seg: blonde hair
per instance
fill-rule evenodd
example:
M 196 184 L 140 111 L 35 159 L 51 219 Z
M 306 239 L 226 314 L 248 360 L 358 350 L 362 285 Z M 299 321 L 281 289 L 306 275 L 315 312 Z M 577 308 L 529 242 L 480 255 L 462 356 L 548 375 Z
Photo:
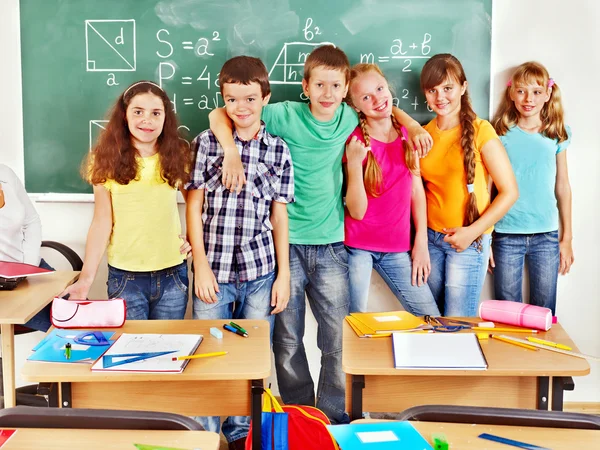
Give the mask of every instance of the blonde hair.
M 563 142 L 568 138 L 564 122 L 564 112 L 561 100 L 561 92 L 558 85 L 553 79 L 551 84 L 548 72 L 544 66 L 537 62 L 525 62 L 518 67 L 513 74 L 510 81 L 507 85 L 502 101 L 493 120 L 493 125 L 498 135 L 504 135 L 509 129 L 517 124 L 520 116 L 510 95 L 512 90 L 521 85 L 536 84 L 547 89 L 551 87 L 550 98 L 544 105 L 540 113 L 542 124 L 540 132 L 549 138 L 558 140 L 558 142 Z
M 364 182 L 367 193 L 375 198 L 381 194 L 382 182 L 382 173 L 381 168 L 372 153 L 368 152 L 366 166 L 364 172 Z M 418 174 L 417 162 L 414 152 L 411 150 L 403 136 L 401 126 L 397 121 L 394 115 L 390 116 L 392 123 L 400 138 L 403 146 L 406 165 L 412 173 Z M 375 72 L 388 81 L 379 67 L 375 64 L 360 63 L 353 66 L 350 71 L 349 88 L 348 92 L 351 92 L 352 83 L 360 76 L 371 71 Z M 359 119 L 365 145 L 370 147 L 370 137 L 368 130 L 366 117 L 363 112 L 359 112 Z M 348 94 L 346 101 L 354 108 L 359 109 L 353 104 L 350 93 Z
M 450 54 L 437 54 L 428 60 L 422 69 L 420 82 L 423 92 L 436 86 L 451 78 L 456 80 L 462 87 L 467 80 L 463 67 L 457 58 Z M 477 117 L 472 107 L 467 89 L 462 96 L 459 116 L 461 129 L 460 143 L 463 150 L 463 162 L 467 185 L 474 185 L 476 164 L 475 159 L 475 133 L 474 122 Z M 469 226 L 478 219 L 480 215 L 474 190 L 469 192 L 463 220 L 463 226 Z M 481 242 L 481 236 L 476 241 Z

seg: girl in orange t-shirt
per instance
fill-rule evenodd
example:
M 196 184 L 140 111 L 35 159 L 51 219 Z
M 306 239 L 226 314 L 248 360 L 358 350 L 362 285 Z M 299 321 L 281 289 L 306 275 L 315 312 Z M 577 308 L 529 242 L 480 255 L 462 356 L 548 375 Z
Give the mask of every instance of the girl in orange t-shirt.
M 424 66 L 421 75 L 421 86 L 429 105 L 437 115 L 425 128 L 432 136 L 434 143 L 431 151 L 421 162 L 421 176 L 425 183 L 428 217 L 428 244 L 431 262 L 431 270 L 428 283 L 440 310 L 445 316 L 476 316 L 479 299 L 487 268 L 490 248 L 490 234 L 494 225 L 508 210 L 518 197 L 517 185 L 506 153 L 491 124 L 477 117 L 471 106 L 464 69 L 458 60 L 450 54 L 439 54 L 432 57 Z M 488 188 L 489 175 L 498 189 L 498 194 L 490 204 Z

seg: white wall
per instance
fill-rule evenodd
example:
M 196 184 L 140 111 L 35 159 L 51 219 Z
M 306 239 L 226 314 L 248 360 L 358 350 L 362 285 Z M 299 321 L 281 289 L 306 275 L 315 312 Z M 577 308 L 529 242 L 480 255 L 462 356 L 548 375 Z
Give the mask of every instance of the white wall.
M 575 263 L 570 274 L 560 278 L 558 289 L 558 312 L 560 321 L 583 353 L 600 355 L 600 282 L 598 260 L 600 241 L 584 239 L 586 230 L 599 230 L 599 210 L 596 206 L 600 198 L 598 175 L 600 171 L 600 150 L 593 120 L 597 76 L 600 72 L 600 59 L 597 49 L 600 39 L 597 25 L 600 21 L 600 3 L 594 0 L 567 1 L 563 0 L 495 0 L 494 5 L 492 59 L 493 92 L 492 103 L 496 106 L 510 69 L 527 60 L 535 59 L 545 64 L 563 91 L 567 120 L 573 129 L 574 137 L 569 153 L 569 165 L 574 198 L 573 206 Z M 23 176 L 23 155 L 19 42 L 19 0 L 3 0 L 0 28 L 1 69 L 0 78 L 0 161 L 13 167 L 19 175 Z M 83 255 L 87 230 L 94 206 L 89 203 L 38 203 L 38 209 L 44 225 L 43 238 L 64 242 Z M 600 363 L 591 363 L 592 371 L 589 376 L 576 379 L 576 391 L 566 394 L 566 400 L 600 402 Z M 374 274 L 372 286 L 370 309 L 383 311 L 397 308 L 398 304 L 380 278 Z M 318 374 L 319 355 L 316 346 L 316 329 L 312 316 L 307 323 L 306 342 L 315 381 Z M 23 363 L 34 340 L 39 339 L 40 333 L 17 338 L 17 368 Z M 91 294 L 98 297 L 105 296 L 106 269 L 102 268 Z M 492 298 L 489 279 L 481 298 Z

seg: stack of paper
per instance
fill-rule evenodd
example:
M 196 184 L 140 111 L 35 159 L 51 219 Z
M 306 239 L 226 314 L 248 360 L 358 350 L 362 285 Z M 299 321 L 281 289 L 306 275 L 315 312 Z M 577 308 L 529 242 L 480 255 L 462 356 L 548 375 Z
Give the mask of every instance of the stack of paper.
M 434 450 L 431 446 L 409 422 L 391 422 L 365 423 L 361 423 L 345 425 L 327 425 L 328 429 L 343 450 L 365 450 L 369 449 L 376 450 Z
M 133 334 L 123 333 L 104 355 L 92 366 L 92 371 L 142 372 L 150 372 L 161 373 L 165 372 L 182 373 L 190 359 L 176 360 L 180 356 L 188 356 L 194 354 L 203 339 L 203 335 L 169 334 Z
M 359 337 L 370 337 L 390 335 L 393 332 L 407 332 L 421 330 L 431 327 L 420 318 L 413 315 L 405 311 L 394 311 L 392 312 L 366 313 L 352 313 L 345 318 L 349 324 Z
M 461 370 L 484 370 L 488 367 L 475 333 L 434 333 L 418 334 L 394 333 L 392 339 L 395 368 L 402 369 L 438 369 Z

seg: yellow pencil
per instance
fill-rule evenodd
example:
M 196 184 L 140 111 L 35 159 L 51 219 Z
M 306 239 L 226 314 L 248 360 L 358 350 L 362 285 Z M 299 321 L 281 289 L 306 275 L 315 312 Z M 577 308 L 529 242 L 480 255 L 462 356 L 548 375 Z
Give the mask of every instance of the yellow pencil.
M 508 343 L 528 349 L 536 351 L 539 350 L 535 347 L 527 344 L 520 343 L 522 342 L 517 342 L 505 337 L 502 337 L 490 334 L 490 337 L 497 340 Z
M 522 333 L 538 333 L 538 330 L 528 329 L 517 328 L 495 327 L 472 327 L 472 330 L 477 331 L 496 331 L 501 332 Z
M 174 357 L 173 356 L 172 361 L 180 360 L 193 359 L 204 358 L 206 357 L 221 356 L 225 355 L 229 352 L 224 351 L 220 351 L 218 352 L 207 353 L 185 356 Z
M 571 351 L 573 349 L 572 348 L 563 344 L 556 343 L 551 341 L 547 341 L 542 339 L 530 337 L 525 338 L 530 342 L 534 342 L 540 344 L 541 344 L 560 349 Z

